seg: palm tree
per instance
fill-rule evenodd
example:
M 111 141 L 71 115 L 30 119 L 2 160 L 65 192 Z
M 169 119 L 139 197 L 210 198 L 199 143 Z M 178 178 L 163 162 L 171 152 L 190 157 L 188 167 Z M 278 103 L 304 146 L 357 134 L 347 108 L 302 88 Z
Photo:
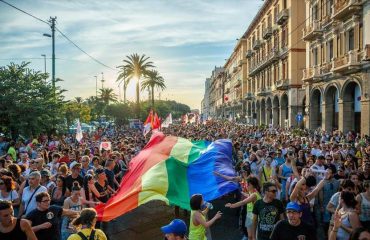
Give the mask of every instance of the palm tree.
M 153 62 L 149 61 L 149 57 L 146 57 L 144 54 L 140 56 L 136 53 L 131 55 L 126 57 L 128 58 L 124 60 L 123 61 L 125 65 L 123 67 L 126 69 L 126 73 L 128 78 L 131 79 L 135 79 L 136 81 L 136 96 L 137 110 L 137 114 L 139 117 L 140 108 L 140 104 L 139 106 L 140 100 L 140 81 L 142 77 L 146 75 L 149 69 L 150 68 L 154 67 Z M 119 66 L 119 68 L 122 68 L 122 66 Z
M 112 91 L 115 91 L 111 88 L 103 88 L 99 90 L 100 92 L 100 99 L 103 103 L 104 101 L 105 106 L 109 105 L 109 102 L 117 102 L 117 95 Z
M 126 67 L 123 65 L 116 67 L 120 69 L 119 72 L 119 76 L 117 78 L 116 82 L 119 82 L 119 85 L 123 83 L 124 99 L 124 103 L 126 103 L 127 102 L 126 95 L 127 88 L 129 83 L 131 79 L 128 76 Z
M 142 83 L 141 90 L 150 89 L 151 91 L 151 95 L 152 107 L 154 107 L 154 89 L 156 86 L 158 90 L 159 89 L 164 90 L 166 87 L 163 77 L 159 75 L 158 71 L 154 70 L 149 70 L 147 73 L 146 77 Z
M 75 97 L 75 102 L 79 104 L 81 104 L 83 102 L 83 98 L 81 97 Z

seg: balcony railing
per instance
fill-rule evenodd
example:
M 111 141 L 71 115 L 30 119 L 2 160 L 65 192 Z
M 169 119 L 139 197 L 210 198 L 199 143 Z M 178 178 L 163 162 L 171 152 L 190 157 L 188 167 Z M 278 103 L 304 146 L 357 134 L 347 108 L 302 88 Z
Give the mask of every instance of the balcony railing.
M 275 86 L 277 90 L 287 90 L 289 85 L 289 80 L 287 79 L 282 79 L 280 80 L 279 80 L 275 82 Z
M 282 10 L 278 13 L 278 14 L 276 18 L 276 22 L 277 24 L 281 25 L 287 20 L 289 16 L 289 12 L 288 9 L 284 9 Z
M 308 26 L 307 25 L 304 29 L 303 27 L 303 40 L 306 41 L 311 41 L 317 38 L 322 36 L 323 33 L 321 29 L 320 22 L 319 20 L 314 20 L 313 23 Z
M 370 61 L 370 44 L 367 44 L 365 47 L 364 52 L 365 52 L 363 60 L 368 61 Z
M 259 49 L 261 44 L 260 40 L 256 40 L 255 42 L 254 40 L 253 46 L 254 51 L 255 50 Z
M 233 68 L 233 73 L 237 72 L 238 68 L 239 67 L 235 66 Z
M 315 66 L 313 67 L 308 68 L 304 69 L 303 70 L 303 79 L 301 80 L 305 81 L 314 80 L 320 77 L 320 66 Z
M 338 20 L 344 18 L 349 15 L 355 13 L 360 12 L 362 8 L 362 4 L 363 0 L 336 0 L 336 2 L 333 7 L 333 14 L 332 16 L 333 18 Z
M 235 88 L 237 88 L 241 86 L 241 80 L 239 79 L 235 82 L 234 87 Z
M 361 65 L 361 62 L 362 54 L 354 51 L 349 51 L 348 53 L 338 58 L 334 59 L 333 63 L 332 68 L 331 70 L 334 72 L 346 72 L 346 71 L 359 69 Z
M 246 53 L 246 58 L 248 58 L 252 57 L 253 53 L 252 55 L 252 50 L 247 50 Z
M 253 75 L 257 73 L 261 70 L 263 69 L 270 64 L 278 60 L 279 60 L 279 52 L 277 49 L 273 49 L 267 54 L 266 54 L 264 58 L 259 62 L 251 65 L 249 69 L 249 75 L 253 76 Z
M 230 92 L 230 88 L 226 88 L 225 90 L 225 94 L 231 93 Z
M 268 28 L 263 29 L 262 34 L 263 38 L 266 39 L 270 38 L 272 34 L 272 28 L 270 27 L 266 27 Z

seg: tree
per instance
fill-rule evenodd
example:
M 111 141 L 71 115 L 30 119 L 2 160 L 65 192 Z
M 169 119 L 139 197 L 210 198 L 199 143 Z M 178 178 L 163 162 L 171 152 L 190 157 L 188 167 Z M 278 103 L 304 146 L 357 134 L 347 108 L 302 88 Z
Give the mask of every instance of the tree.
M 100 100 L 105 104 L 103 105 L 108 106 L 109 104 L 109 102 L 117 102 L 117 96 L 112 88 L 103 88 L 101 89 L 100 90 Z
M 141 89 L 142 91 L 145 89 L 149 89 L 151 90 L 151 94 L 152 108 L 154 108 L 154 88 L 156 87 L 159 89 L 164 90 L 166 87 L 163 77 L 159 75 L 158 71 L 154 70 L 149 70 L 147 73 L 146 77 L 142 83 Z
M 54 131 L 57 126 L 61 126 L 64 121 L 63 109 L 64 101 L 63 90 L 58 87 L 55 90 L 55 95 L 51 84 L 45 81 L 45 74 L 28 68 L 29 62 L 22 62 L 20 65 L 12 63 L 7 66 L 0 67 L 0 125 L 5 126 L 5 130 L 9 131 L 13 138 L 20 134 L 28 136 L 37 134 L 45 131 L 50 133 Z
M 137 114 L 141 113 L 140 112 L 140 81 L 143 75 L 144 76 L 145 76 L 150 68 L 154 67 L 153 62 L 149 61 L 149 57 L 146 57 L 144 54 L 140 56 L 136 53 L 134 54 L 129 55 L 131 56 L 127 56 L 127 59 L 123 60 L 124 64 L 123 66 L 119 66 L 119 68 L 123 68 L 126 69 L 127 76 L 129 79 L 133 79 L 136 80 L 136 94 Z
M 128 76 L 126 67 L 123 65 L 122 65 L 117 67 L 121 70 L 119 70 L 119 74 L 116 81 L 117 83 L 118 81 L 119 85 L 123 83 L 124 101 L 124 103 L 127 103 L 126 94 L 127 88 L 129 83 L 131 79 Z
M 91 120 L 91 108 L 87 105 L 81 104 L 75 101 L 70 101 L 72 102 L 69 102 L 64 105 L 64 110 L 67 126 L 67 130 L 71 126 L 76 119 L 80 119 L 81 122 L 90 122 Z

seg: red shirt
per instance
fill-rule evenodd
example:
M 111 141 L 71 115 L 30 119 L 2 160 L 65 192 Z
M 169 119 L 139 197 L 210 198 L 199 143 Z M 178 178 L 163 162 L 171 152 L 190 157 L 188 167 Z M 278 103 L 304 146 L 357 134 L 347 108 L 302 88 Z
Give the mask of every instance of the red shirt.
M 64 163 L 63 162 L 67 164 L 71 163 L 70 162 L 69 156 L 62 156 L 59 160 L 58 162 L 60 163 Z

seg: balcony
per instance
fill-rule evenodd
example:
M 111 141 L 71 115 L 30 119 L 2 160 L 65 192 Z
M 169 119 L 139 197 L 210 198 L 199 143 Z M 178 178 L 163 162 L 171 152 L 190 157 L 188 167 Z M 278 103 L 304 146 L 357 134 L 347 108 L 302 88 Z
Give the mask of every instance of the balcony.
M 329 16 L 330 15 L 326 15 L 326 17 L 325 15 L 321 21 L 321 27 L 323 28 L 330 24 L 331 22 L 332 24 L 332 20 L 331 15 Z
M 252 55 L 252 50 L 247 50 L 246 53 L 246 58 L 248 58 L 252 57 L 253 53 Z
M 269 88 L 261 88 L 257 89 L 257 96 L 266 96 L 270 94 L 271 93 L 271 89 Z
M 276 23 L 279 25 L 285 24 L 283 23 L 288 19 L 289 15 L 289 13 L 288 9 L 283 9 L 283 10 L 279 12 L 276 18 Z
M 280 57 L 284 57 L 284 56 L 288 51 L 288 47 L 283 41 L 282 46 L 279 52 Z
M 253 46 L 252 46 L 254 50 L 255 50 L 259 49 L 261 45 L 261 41 L 260 40 L 256 40 L 255 42 L 254 40 Z
M 275 82 L 275 86 L 277 90 L 287 90 L 289 85 L 289 80 L 287 79 L 281 79 L 283 80 L 279 80 Z
M 361 67 L 361 61 L 362 55 L 359 53 L 354 51 L 350 51 L 346 54 L 338 58 L 334 59 L 332 66 L 332 71 L 338 73 L 343 73 L 355 70 L 359 70 Z
M 237 88 L 241 86 L 241 80 L 239 79 L 235 82 L 234 87 L 235 88 Z
M 303 27 L 303 40 L 306 41 L 311 41 L 316 39 L 317 38 L 321 37 L 323 33 L 321 29 L 320 22 L 319 20 L 314 20 L 313 23 L 308 26 L 307 25 L 304 29 Z
M 230 88 L 226 88 L 225 90 L 225 94 L 231 93 L 230 92 Z
M 272 28 L 270 27 L 268 27 L 264 29 L 263 28 L 262 35 L 264 39 L 269 39 L 271 37 L 272 33 Z
M 235 66 L 233 68 L 233 73 L 237 72 L 238 68 L 239 67 Z
M 279 60 L 279 52 L 277 49 L 273 49 L 267 54 L 266 54 L 264 58 L 259 62 L 251 65 L 249 69 L 249 75 L 252 76 L 254 75 L 272 63 L 278 60 Z
M 340 0 L 342 1 L 337 0 L 333 7 L 333 13 L 332 17 L 337 20 L 339 20 L 356 13 L 360 12 L 362 9 L 362 0 Z
M 320 66 L 313 66 L 315 67 L 306 68 L 308 69 L 303 69 L 303 76 L 302 80 L 304 81 L 317 80 L 320 76 Z
M 249 92 L 248 91 L 245 95 L 245 99 L 248 100 L 252 100 L 254 97 L 253 93 Z

